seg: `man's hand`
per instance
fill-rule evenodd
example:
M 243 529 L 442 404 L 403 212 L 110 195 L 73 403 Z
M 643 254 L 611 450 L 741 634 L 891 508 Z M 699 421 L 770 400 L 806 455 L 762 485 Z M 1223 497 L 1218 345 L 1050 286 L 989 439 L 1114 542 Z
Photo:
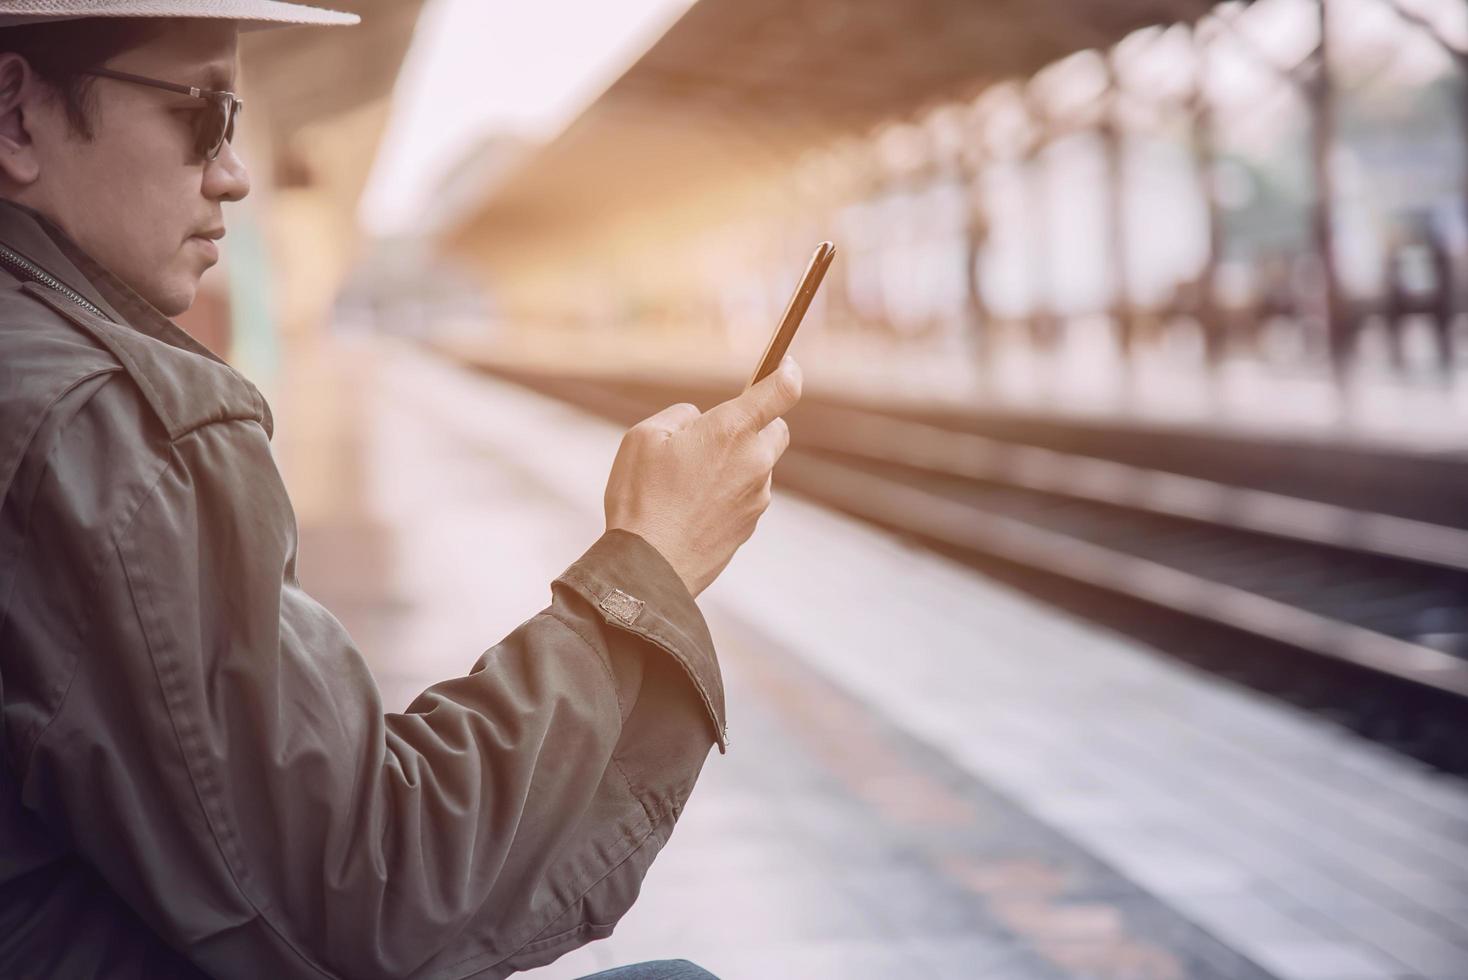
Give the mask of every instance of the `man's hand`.
M 613 465 L 605 495 L 607 529 L 626 529 L 644 538 L 663 555 L 695 597 L 714 580 L 752 532 L 771 499 L 771 470 L 789 443 L 789 431 L 782 417 L 801 397 L 802 377 L 798 365 L 787 355 L 778 370 L 742 394 L 702 414 L 691 404 L 672 405 L 634 426 L 625 435 Z

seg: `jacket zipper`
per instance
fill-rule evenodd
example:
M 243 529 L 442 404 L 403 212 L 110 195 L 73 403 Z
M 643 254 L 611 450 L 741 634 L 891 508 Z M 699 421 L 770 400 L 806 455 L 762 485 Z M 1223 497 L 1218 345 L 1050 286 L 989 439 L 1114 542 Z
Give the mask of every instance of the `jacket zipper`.
M 110 317 L 102 310 L 79 293 L 48 273 L 31 261 L 3 244 L 0 244 L 0 263 L 27 278 L 50 288 L 98 317 L 111 321 Z

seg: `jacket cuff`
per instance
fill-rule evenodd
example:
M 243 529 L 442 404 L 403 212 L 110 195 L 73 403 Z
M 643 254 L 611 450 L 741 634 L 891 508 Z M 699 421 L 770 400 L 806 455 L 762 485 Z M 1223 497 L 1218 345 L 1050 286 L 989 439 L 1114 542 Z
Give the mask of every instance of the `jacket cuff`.
M 726 752 L 729 744 L 722 679 L 712 640 L 704 618 L 680 577 L 658 550 L 638 535 L 621 528 L 606 531 L 584 554 L 556 579 L 580 595 L 609 625 L 641 637 L 667 652 L 682 666 L 705 705 L 721 753 Z

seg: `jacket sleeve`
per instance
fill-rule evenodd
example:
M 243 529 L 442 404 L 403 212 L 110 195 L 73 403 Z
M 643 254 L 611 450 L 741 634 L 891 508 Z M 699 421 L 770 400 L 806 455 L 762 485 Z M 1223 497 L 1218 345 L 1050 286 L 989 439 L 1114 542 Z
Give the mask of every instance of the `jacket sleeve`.
M 464 675 L 429 687 L 401 714 L 384 712 L 373 680 L 344 628 L 296 583 L 294 518 L 263 432 L 253 421 L 224 419 L 167 444 L 153 473 L 93 505 L 75 487 L 105 477 L 107 424 L 73 425 L 37 498 L 35 523 L 56 544 L 50 560 L 74 563 L 73 596 L 33 595 L 31 603 L 73 603 L 77 615 L 30 615 L 21 642 L 73 661 L 56 707 L 22 758 L 24 802 L 94 866 L 161 936 L 214 976 L 495 976 L 541 964 L 612 930 L 669 835 L 713 742 L 724 745 L 722 685 L 707 628 L 682 582 L 650 544 L 624 531 L 608 532 L 554 582 L 550 604 L 481 656 Z

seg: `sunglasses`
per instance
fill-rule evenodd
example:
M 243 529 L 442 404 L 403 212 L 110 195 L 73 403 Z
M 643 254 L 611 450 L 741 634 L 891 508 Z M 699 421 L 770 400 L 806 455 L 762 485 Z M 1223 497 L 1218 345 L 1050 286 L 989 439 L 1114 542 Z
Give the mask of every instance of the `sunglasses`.
M 243 109 L 245 103 L 232 92 L 199 88 L 107 69 L 94 69 L 81 74 L 108 78 L 185 94 L 208 103 L 211 111 L 201 111 L 196 115 L 195 132 L 195 151 L 207 161 L 216 159 L 224 144 L 233 139 L 236 117 Z

